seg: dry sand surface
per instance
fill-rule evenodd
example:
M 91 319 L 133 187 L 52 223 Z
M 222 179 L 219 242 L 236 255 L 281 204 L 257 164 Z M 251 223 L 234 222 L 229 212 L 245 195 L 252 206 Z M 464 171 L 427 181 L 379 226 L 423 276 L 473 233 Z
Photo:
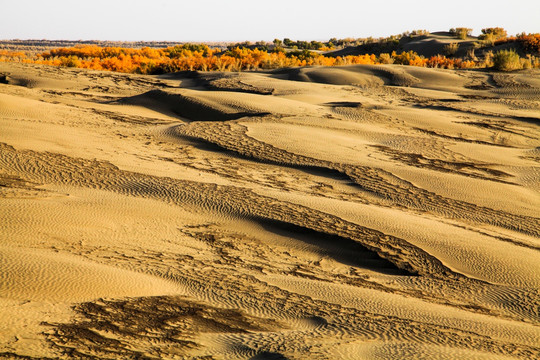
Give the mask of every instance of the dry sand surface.
M 508 74 L 389 66 L 289 69 L 266 73 L 197 73 L 145 76 L 1 63 L 0 68 L 0 342 L 0 358 L 173 359 L 531 359 L 540 358 L 540 72 L 534 71 Z

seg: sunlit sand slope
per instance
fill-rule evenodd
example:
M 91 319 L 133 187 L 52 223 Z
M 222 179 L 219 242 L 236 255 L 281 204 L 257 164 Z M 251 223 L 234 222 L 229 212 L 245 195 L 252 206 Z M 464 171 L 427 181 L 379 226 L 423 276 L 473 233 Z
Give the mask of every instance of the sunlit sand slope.
M 287 69 L 266 73 L 180 73 L 155 77 L 0 63 L 0 264 L 0 358 L 121 359 L 145 358 L 244 359 L 532 359 L 540 357 L 540 215 L 540 73 L 536 71 L 505 74 L 392 66 L 363 66 Z

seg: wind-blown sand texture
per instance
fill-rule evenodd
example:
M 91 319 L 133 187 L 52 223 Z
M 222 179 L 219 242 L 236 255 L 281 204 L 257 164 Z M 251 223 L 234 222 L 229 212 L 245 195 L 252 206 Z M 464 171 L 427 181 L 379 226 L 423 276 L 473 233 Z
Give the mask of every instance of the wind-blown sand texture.
M 480 71 L 456 71 L 393 66 L 285 69 L 268 73 L 197 73 L 145 76 L 2 63 L 0 71 L 0 358 L 177 359 L 528 359 L 540 358 L 540 218 L 540 77 L 538 71 L 505 74 Z

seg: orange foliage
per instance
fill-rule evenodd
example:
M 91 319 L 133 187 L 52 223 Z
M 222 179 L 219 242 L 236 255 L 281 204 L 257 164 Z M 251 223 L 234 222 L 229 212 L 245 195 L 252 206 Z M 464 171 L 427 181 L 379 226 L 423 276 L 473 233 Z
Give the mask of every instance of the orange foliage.
M 524 33 L 517 36 L 510 37 L 498 40 L 495 43 L 495 45 L 500 45 L 500 44 L 516 42 L 520 45 L 525 53 L 536 55 L 540 54 L 540 33 L 530 34 L 526 34 Z
M 413 51 L 405 52 L 400 53 L 402 54 L 397 54 L 394 50 L 394 52 L 392 52 L 391 56 L 394 60 L 395 65 L 396 64 L 407 65 L 418 66 L 422 67 L 426 66 L 426 59 L 420 56 L 414 52 Z
M 23 52 L 18 51 L 2 50 L 0 48 L 0 61 L 3 62 L 22 60 L 26 58 L 26 54 Z
M 391 62 L 396 64 L 425 67 L 451 68 L 464 68 L 475 67 L 476 63 L 459 59 L 450 59 L 440 55 L 427 59 L 412 51 L 407 52 L 387 54 L 384 60 L 372 54 L 340 56 L 336 57 L 325 56 L 307 50 L 287 52 L 280 50 L 269 52 L 265 50 L 236 47 L 223 52 L 218 49 L 211 49 L 207 45 L 195 44 L 184 45 L 158 49 L 148 48 L 137 49 L 114 47 L 101 47 L 94 45 L 81 45 L 69 48 L 60 48 L 51 50 L 31 59 L 24 59 L 24 54 L 18 52 L 19 60 L 29 62 L 57 66 L 75 67 L 88 69 L 147 74 L 155 74 L 182 71 L 237 71 L 279 68 L 301 66 L 336 66 L 356 64 L 379 64 Z M 9 61 L 17 61 L 15 54 L 2 51 L 0 57 Z
M 286 53 L 282 51 L 270 52 L 258 49 L 250 49 L 237 47 L 220 54 L 215 49 L 211 49 L 205 45 L 187 45 L 171 47 L 163 49 L 132 49 L 108 47 L 102 48 L 94 45 L 55 49 L 42 54 L 34 61 L 37 63 L 58 66 L 68 66 L 99 70 L 106 70 L 122 72 L 150 74 L 190 70 L 215 71 L 236 71 L 279 68 L 297 66 L 329 66 L 353 64 L 377 64 L 377 57 L 373 55 L 365 55 L 338 57 L 327 57 L 308 51 Z

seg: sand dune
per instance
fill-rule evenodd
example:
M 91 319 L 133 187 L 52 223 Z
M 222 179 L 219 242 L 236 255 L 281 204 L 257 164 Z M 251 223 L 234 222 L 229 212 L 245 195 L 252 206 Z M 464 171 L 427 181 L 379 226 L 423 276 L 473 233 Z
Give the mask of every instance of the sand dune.
M 252 73 L 186 73 L 146 76 L 0 63 L 0 144 L 0 358 L 57 358 L 374 359 L 531 359 L 540 357 L 539 288 L 540 210 L 540 77 L 537 70 L 510 74 L 384 66 L 315 67 Z

